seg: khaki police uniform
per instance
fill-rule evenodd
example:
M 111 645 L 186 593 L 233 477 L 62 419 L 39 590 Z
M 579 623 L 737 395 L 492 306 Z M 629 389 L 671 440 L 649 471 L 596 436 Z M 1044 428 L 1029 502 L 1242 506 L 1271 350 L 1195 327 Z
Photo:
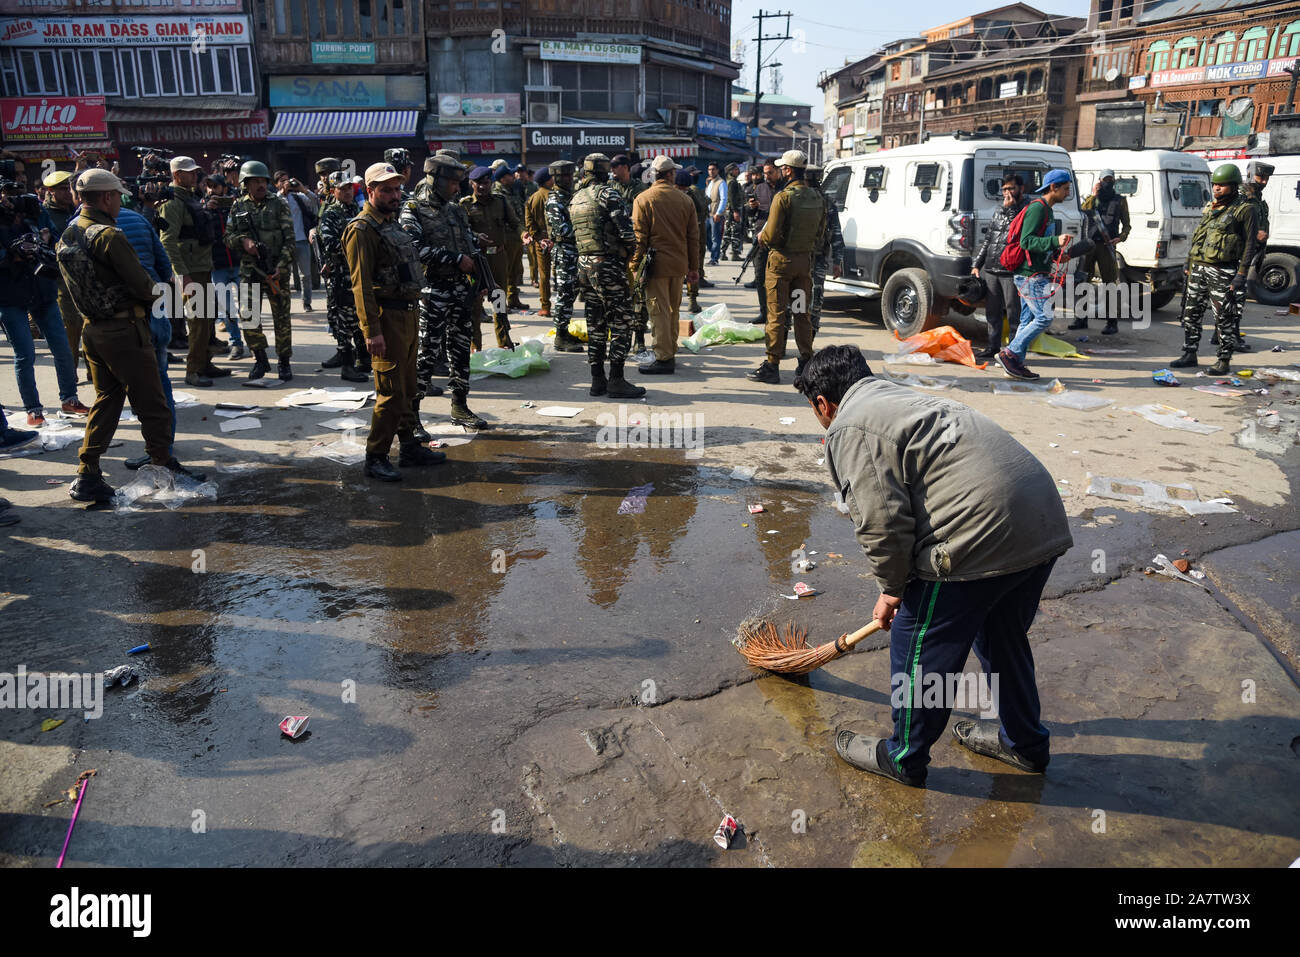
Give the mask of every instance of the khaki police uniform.
M 794 180 L 779 192 L 772 202 L 767 221 L 758 239 L 768 247 L 765 280 L 766 304 L 766 342 L 767 360 L 774 368 L 785 357 L 787 321 L 793 320 L 796 344 L 802 361 L 812 357 L 813 332 L 811 321 L 812 255 L 823 247 L 827 208 L 820 194 L 801 180 Z

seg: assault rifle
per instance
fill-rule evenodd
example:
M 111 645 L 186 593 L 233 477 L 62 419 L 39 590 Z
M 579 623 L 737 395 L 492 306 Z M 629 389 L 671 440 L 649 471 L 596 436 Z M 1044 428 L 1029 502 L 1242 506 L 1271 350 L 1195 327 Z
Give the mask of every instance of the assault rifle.
M 750 251 L 745 259 L 742 263 L 741 269 L 735 278 L 734 283 L 739 284 L 745 272 L 753 262 L 759 247 L 759 243 L 755 241 Z
M 485 296 L 492 305 L 495 326 L 497 331 L 500 346 L 514 350 L 515 346 L 510 336 L 511 329 L 507 313 L 497 310 L 497 299 L 504 292 L 496 281 L 486 255 L 476 247 L 472 255 L 475 267 L 473 277 L 480 296 Z

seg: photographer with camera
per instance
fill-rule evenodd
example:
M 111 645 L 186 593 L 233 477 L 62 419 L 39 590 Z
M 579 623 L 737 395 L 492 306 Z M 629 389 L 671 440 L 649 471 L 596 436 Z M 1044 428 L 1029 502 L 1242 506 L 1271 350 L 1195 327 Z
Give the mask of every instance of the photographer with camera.
M 27 424 L 32 427 L 45 426 L 45 417 L 35 378 L 35 345 L 29 324 L 29 314 L 36 323 L 54 360 L 63 412 L 84 417 L 89 411 L 78 399 L 76 374 L 71 351 L 58 307 L 58 270 L 53 248 L 54 239 L 49 228 L 41 229 L 42 211 L 35 195 L 25 193 L 16 181 L 0 180 L 0 320 L 14 351 L 14 369 L 20 396 L 27 413 Z
M 213 378 L 230 375 L 230 371 L 215 367 L 212 362 L 213 317 L 210 313 L 210 285 L 213 267 L 212 246 L 221 236 L 216 215 L 200 203 L 196 187 L 202 170 L 189 156 L 176 156 L 170 162 L 173 195 L 160 207 L 160 215 L 165 225 L 161 232 L 162 243 L 178 279 L 180 295 L 175 299 L 183 313 L 189 336 L 185 381 L 188 386 L 211 387 Z
M 287 172 L 280 170 L 275 173 L 275 185 L 280 195 L 289 206 L 294 231 L 293 274 L 301 290 L 304 312 L 312 312 L 312 256 L 309 232 L 318 225 L 319 205 L 315 195 L 303 189 L 302 184 L 296 179 L 291 178 Z

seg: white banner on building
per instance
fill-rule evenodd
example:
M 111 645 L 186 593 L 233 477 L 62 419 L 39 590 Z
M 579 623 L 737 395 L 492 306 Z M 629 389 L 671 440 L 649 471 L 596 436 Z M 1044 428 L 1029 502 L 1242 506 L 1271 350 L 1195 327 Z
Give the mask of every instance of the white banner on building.
M 619 44 L 582 41 L 542 40 L 540 44 L 540 58 L 546 60 L 555 60 L 615 64 L 640 64 L 642 57 L 642 46 L 634 44 Z
M 218 15 L 171 17 L 60 17 L 0 19 L 0 43 L 22 47 L 107 46 L 125 46 L 129 44 L 166 45 L 187 45 L 197 42 L 226 45 L 247 45 L 252 43 L 250 24 L 247 15 Z

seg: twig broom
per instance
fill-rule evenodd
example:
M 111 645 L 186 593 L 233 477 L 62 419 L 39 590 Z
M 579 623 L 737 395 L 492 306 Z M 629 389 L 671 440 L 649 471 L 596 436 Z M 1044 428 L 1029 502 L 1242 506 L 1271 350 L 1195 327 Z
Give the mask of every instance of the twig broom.
M 790 624 L 786 625 L 783 633 L 774 625 L 768 622 L 742 624 L 737 638 L 733 643 L 751 665 L 777 673 L 804 674 L 817 669 L 843 655 L 865 638 L 880 630 L 880 622 L 874 621 L 853 633 L 815 647 L 808 647 L 806 629 Z

